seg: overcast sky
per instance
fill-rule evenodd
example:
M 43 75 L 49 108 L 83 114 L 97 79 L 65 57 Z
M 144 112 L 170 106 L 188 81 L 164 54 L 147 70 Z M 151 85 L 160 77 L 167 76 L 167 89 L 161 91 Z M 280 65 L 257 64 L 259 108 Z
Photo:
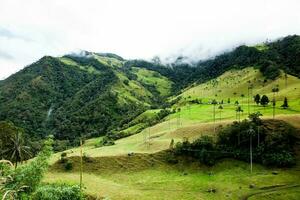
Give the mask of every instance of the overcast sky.
M 59 56 L 82 49 L 97 52 L 112 52 L 127 58 L 140 58 L 149 59 L 156 55 L 166 58 L 181 55 L 188 56 L 194 59 L 204 59 L 241 44 L 253 44 L 270 39 L 274 39 L 291 34 L 300 34 L 300 0 L 294 0 L 180 0 L 41 0 L 0 0 L 0 79 L 4 78 L 46 55 Z

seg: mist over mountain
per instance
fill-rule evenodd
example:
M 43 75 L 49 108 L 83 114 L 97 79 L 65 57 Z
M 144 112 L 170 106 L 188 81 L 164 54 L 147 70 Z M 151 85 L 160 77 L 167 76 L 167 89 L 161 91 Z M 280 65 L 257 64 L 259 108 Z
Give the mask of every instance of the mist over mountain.
M 108 134 L 123 128 L 131 120 L 139 114 L 150 108 L 167 108 L 173 103 L 166 98 L 179 93 L 193 84 L 199 84 L 217 77 L 231 69 L 242 69 L 249 66 L 253 66 L 261 71 L 266 79 L 276 79 L 281 70 L 289 74 L 300 77 L 300 37 L 295 35 L 286 37 L 277 41 L 253 46 L 240 46 L 232 51 L 221 54 L 211 59 L 186 64 L 184 57 L 178 57 L 175 62 L 164 65 L 158 57 L 150 62 L 138 59 L 134 60 L 127 60 L 115 54 L 109 53 L 96 53 L 85 51 L 70 54 L 60 57 L 54 57 L 46 56 L 6 79 L 0 82 L 0 120 L 10 120 L 20 127 L 24 128 L 26 132 L 36 138 L 42 138 L 52 133 L 57 139 L 73 141 L 80 137 L 90 137 Z

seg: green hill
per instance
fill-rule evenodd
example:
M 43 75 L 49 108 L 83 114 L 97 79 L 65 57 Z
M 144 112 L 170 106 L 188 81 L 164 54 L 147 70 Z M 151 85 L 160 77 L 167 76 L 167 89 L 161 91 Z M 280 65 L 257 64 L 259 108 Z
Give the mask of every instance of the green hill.
M 45 57 L 5 80 L 1 82 L 0 89 L 0 120 L 9 120 L 13 122 L 18 126 L 23 128 L 34 137 L 43 137 L 43 135 L 53 134 L 59 139 L 64 140 L 66 139 L 74 141 L 77 137 L 82 136 L 89 137 L 102 135 L 113 129 L 121 126 L 133 118 L 152 106 L 154 106 L 164 98 L 169 95 L 172 87 L 172 82 L 157 72 L 145 69 L 141 70 L 138 68 L 126 69 L 123 65 L 125 61 L 119 57 L 103 54 L 88 53 L 85 57 L 70 55 L 58 58 L 50 57 Z
M 256 93 L 269 96 L 272 100 L 272 88 L 278 85 L 280 90 L 276 97 L 279 114 L 287 112 L 293 114 L 298 113 L 298 83 L 300 62 L 299 57 L 300 37 L 295 35 L 253 47 L 245 46 L 238 47 L 232 51 L 224 53 L 211 59 L 190 64 L 184 63 L 179 57 L 175 63 L 164 65 L 158 58 L 152 62 L 141 60 L 126 60 L 117 55 L 108 53 L 93 53 L 85 51 L 78 54 L 72 54 L 57 58 L 46 56 L 0 83 L 0 120 L 12 121 L 16 125 L 25 129 L 27 133 L 38 140 L 46 135 L 53 134 L 57 139 L 62 140 L 61 146 L 65 146 L 71 141 L 72 145 L 78 144 L 78 138 L 83 137 L 87 138 L 116 133 L 129 128 L 129 132 L 138 132 L 142 127 L 128 127 L 131 121 L 140 114 L 149 109 L 174 109 L 181 108 L 181 114 L 175 113 L 171 115 L 169 119 L 175 119 L 179 115 L 186 116 L 188 123 L 202 119 L 207 122 L 211 121 L 211 109 L 209 103 L 212 99 L 225 102 L 230 98 L 231 102 L 238 100 L 245 112 L 249 110 L 244 106 Z M 233 119 L 235 115 L 234 105 L 225 105 L 222 119 Z M 285 110 L 280 108 L 284 96 L 289 99 L 290 108 Z M 261 111 L 267 115 L 271 115 L 272 109 L 268 107 Z M 204 102 L 200 107 L 194 102 L 200 99 Z M 254 87 L 248 96 L 248 88 L 250 84 Z M 176 96 L 183 97 L 178 103 Z M 285 76 L 287 76 L 287 84 L 285 87 Z M 196 113 L 201 112 L 201 115 L 191 113 Z M 251 70 L 249 66 L 255 66 Z M 250 107 L 254 110 L 255 106 Z

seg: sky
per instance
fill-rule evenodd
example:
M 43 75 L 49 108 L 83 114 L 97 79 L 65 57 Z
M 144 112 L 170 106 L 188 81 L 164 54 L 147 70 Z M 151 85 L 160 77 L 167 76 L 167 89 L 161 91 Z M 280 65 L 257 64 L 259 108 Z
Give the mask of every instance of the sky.
M 81 50 L 96 52 L 108 52 L 115 53 L 127 59 L 141 58 L 150 59 L 154 56 L 160 56 L 163 61 L 170 62 L 177 56 L 187 56 L 192 60 L 207 59 L 242 44 L 251 45 L 293 34 L 300 34 L 300 0 L 294 0 L 166 0 L 25 0 L 0 0 L 0 79 L 3 79 L 23 68 L 33 62 L 46 55 L 55 56 L 60 56 Z

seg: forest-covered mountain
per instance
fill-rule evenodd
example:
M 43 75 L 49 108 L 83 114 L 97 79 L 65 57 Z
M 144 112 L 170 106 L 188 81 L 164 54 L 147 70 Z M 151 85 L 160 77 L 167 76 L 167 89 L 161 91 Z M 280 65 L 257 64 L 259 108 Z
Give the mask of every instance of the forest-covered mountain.
M 72 54 L 61 57 L 44 57 L 15 74 L 0 82 L 0 120 L 12 121 L 16 125 L 25 129 L 26 133 L 32 137 L 38 139 L 50 134 L 61 140 L 68 140 L 72 143 L 76 143 L 78 138 L 82 136 L 86 137 L 99 136 L 116 129 L 120 129 L 138 115 L 149 108 L 164 108 L 170 106 L 167 97 L 176 94 L 189 85 L 203 82 L 219 76 L 228 70 L 234 68 L 242 69 L 248 66 L 255 66 L 260 69 L 266 79 L 273 79 L 277 77 L 280 69 L 290 74 L 300 77 L 300 36 L 289 36 L 279 40 L 255 46 L 239 46 L 234 50 L 204 61 L 200 61 L 193 65 L 180 62 L 164 65 L 157 59 L 152 62 L 141 60 L 126 60 L 115 54 L 105 54 L 86 52 L 76 55 Z
M 17 126 L 25 128 L 26 132 L 30 133 L 39 138 L 50 133 L 55 135 L 58 139 L 68 139 L 73 140 L 83 135 L 89 137 L 106 133 L 109 130 L 121 126 L 125 123 L 151 106 L 157 106 L 164 98 L 170 94 L 173 83 L 163 76 L 156 72 L 134 67 L 127 69 L 123 67 L 124 62 L 122 58 L 108 54 L 98 54 L 88 53 L 88 55 L 82 56 L 69 55 L 59 58 L 46 56 L 0 83 L 0 119 L 14 122 Z

